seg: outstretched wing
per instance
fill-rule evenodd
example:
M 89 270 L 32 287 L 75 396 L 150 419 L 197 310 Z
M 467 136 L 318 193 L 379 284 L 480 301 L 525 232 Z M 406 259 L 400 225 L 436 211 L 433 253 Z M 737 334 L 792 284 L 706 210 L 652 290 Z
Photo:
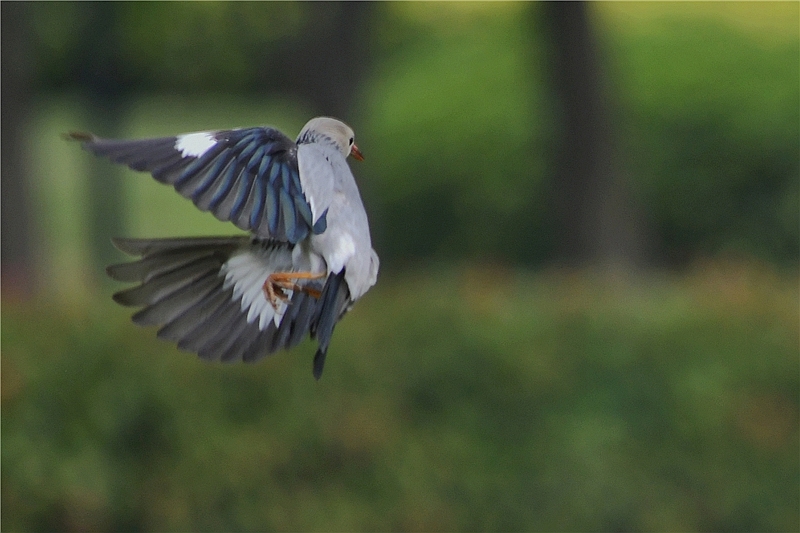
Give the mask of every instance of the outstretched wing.
M 126 306 L 141 307 L 132 317 L 137 325 L 159 325 L 158 337 L 176 342 L 179 348 L 197 353 L 203 359 L 229 362 L 236 361 L 254 362 L 278 350 L 291 348 L 309 335 L 320 343 L 313 365 L 313 374 L 318 380 L 322 373 L 326 353 L 335 325 L 351 304 L 343 272 L 331 273 L 326 281 L 309 281 L 310 286 L 322 293 L 317 299 L 301 291 L 287 291 L 288 303 L 281 303 L 277 310 L 266 300 L 262 287 L 264 279 L 273 271 L 291 269 L 292 253 L 290 245 L 242 237 L 203 237 L 156 239 L 114 239 L 116 246 L 124 252 L 140 257 L 137 261 L 109 266 L 107 272 L 115 280 L 139 283 L 114 295 L 114 301 Z
M 297 145 L 277 129 L 256 127 L 252 128 L 191 133 L 165 138 L 135 140 L 109 140 L 82 133 L 69 134 L 71 138 L 81 141 L 87 150 L 128 166 L 134 170 L 150 172 L 156 180 L 173 186 L 181 195 L 192 200 L 199 209 L 212 212 L 220 220 L 232 222 L 241 229 L 248 230 L 261 237 L 295 244 L 308 236 L 309 232 L 322 233 L 326 228 L 326 213 L 321 213 L 315 218 L 300 181 L 297 156 Z

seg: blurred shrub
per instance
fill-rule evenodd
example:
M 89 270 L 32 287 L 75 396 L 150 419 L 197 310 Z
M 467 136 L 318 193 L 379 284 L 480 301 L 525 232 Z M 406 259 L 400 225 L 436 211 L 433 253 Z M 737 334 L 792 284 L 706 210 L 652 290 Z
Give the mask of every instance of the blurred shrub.
M 547 123 L 550 119 L 543 96 L 539 52 L 529 32 L 527 15 L 523 5 L 503 6 L 485 17 L 470 15 L 452 22 L 448 30 L 427 28 L 448 14 L 434 9 L 431 21 L 404 29 L 404 38 L 388 51 L 366 92 L 365 126 L 359 134 L 369 143 L 370 159 L 380 163 L 370 169 L 371 178 L 362 185 L 371 193 L 371 207 L 382 255 L 389 262 L 425 257 L 502 257 L 516 262 L 542 258 L 547 251 L 542 229 L 545 210 L 542 204 Z M 523 235 L 527 235 L 523 247 L 517 240 Z
M 489 258 L 517 264 L 542 264 L 553 258 L 555 228 L 548 212 L 557 118 L 554 114 L 537 9 L 526 4 L 394 4 L 375 10 L 367 82 L 353 101 L 360 114 L 350 117 L 369 159 L 356 169 L 374 226 L 375 240 L 385 265 L 422 258 Z M 696 256 L 735 250 L 791 265 L 800 259 L 800 167 L 800 81 L 796 4 L 755 6 L 744 12 L 734 4 L 720 4 L 698 18 L 696 5 L 595 6 L 597 28 L 610 69 L 612 92 L 620 110 L 619 134 L 629 176 L 652 231 L 651 248 L 661 252 L 661 260 L 681 264 Z M 158 118 L 159 98 L 149 110 L 139 95 L 131 112 L 138 134 L 180 131 L 179 125 L 191 122 L 198 128 L 233 126 L 225 102 L 280 86 L 269 81 L 269 69 L 289 53 L 285 45 L 301 31 L 310 11 L 298 5 L 210 4 L 197 8 L 178 5 L 122 4 L 101 10 L 119 32 L 118 70 L 127 90 L 178 92 L 189 102 Z M 68 66 L 80 60 L 83 32 L 69 32 L 63 28 L 91 24 L 84 6 L 45 3 L 33 10 L 39 89 L 54 91 L 72 87 Z M 264 100 L 261 95 L 241 124 L 274 123 L 304 107 L 302 102 L 271 97 L 265 100 L 292 102 L 276 119 L 258 114 Z M 774 39 L 769 26 L 757 25 L 760 18 L 790 29 Z M 51 149 L 40 139 L 53 137 L 52 131 L 35 132 L 35 145 Z M 747 17 L 755 29 L 745 30 L 731 22 Z M 189 57 L 187 68 L 175 69 Z
M 692 256 L 736 249 L 786 263 L 797 263 L 800 243 L 798 180 L 800 176 L 800 92 L 799 39 L 774 39 L 762 34 L 760 41 L 720 23 L 671 19 L 615 40 L 615 61 L 627 117 L 625 144 L 646 210 L 669 260 L 681 262 Z
M 585 274 L 555 272 L 538 275 L 478 267 L 419 271 L 382 281 L 340 325 L 331 348 L 330 365 L 319 384 L 311 378 L 312 343 L 253 366 L 207 365 L 129 324 L 127 312 L 105 299 L 67 311 L 42 302 L 28 306 L 3 305 L 2 441 L 2 526 L 7 531 L 152 530 L 349 530 L 525 530 L 718 530 L 791 531 L 798 522 L 798 396 L 798 285 L 761 265 L 709 264 L 680 279 L 646 279 L 639 287 L 598 281 Z
M 483 17 L 459 19 L 442 30 L 444 14 L 431 9 L 430 20 L 408 29 L 382 61 L 364 99 L 368 104 L 363 135 L 378 166 L 368 170 L 373 179 L 365 181 L 381 252 L 388 262 L 421 257 L 491 257 L 534 265 L 552 258 L 554 229 L 547 210 L 555 127 L 540 37 L 534 33 L 537 12 L 508 7 Z M 767 32 L 744 32 L 724 22 L 724 5 L 714 18 L 695 18 L 675 8 L 671 17 L 642 19 L 624 31 L 599 18 L 604 53 L 610 64 L 611 86 L 620 114 L 620 138 L 629 177 L 653 232 L 652 248 L 668 263 L 684 264 L 694 256 L 734 250 L 789 264 L 800 259 L 798 178 L 800 174 L 800 76 L 797 59 L 800 40 L 796 33 L 773 40 Z M 798 17 L 789 7 L 787 25 Z M 754 8 L 750 16 L 757 19 L 761 12 Z
M 763 264 L 709 263 L 678 279 L 647 278 L 637 287 L 598 282 L 585 273 L 524 273 L 497 266 L 504 262 L 537 263 L 548 259 L 552 229 L 546 217 L 550 140 L 554 125 L 536 40 L 518 4 L 501 4 L 495 17 L 468 17 L 445 29 L 434 21 L 388 19 L 384 56 L 364 94 L 363 127 L 357 128 L 369 160 L 356 168 L 375 227 L 377 247 L 388 264 L 414 258 L 492 258 L 491 266 L 446 267 L 387 276 L 338 328 L 326 377 L 318 384 L 310 377 L 311 343 L 255 366 L 208 366 L 131 326 L 126 311 L 75 287 L 85 268 L 73 258 L 80 235 L 81 188 L 70 191 L 81 164 L 43 141 L 76 117 L 54 98 L 35 134 L 40 188 L 49 194 L 49 234 L 63 252 L 51 267 L 58 285 L 85 298 L 57 308 L 50 299 L 22 306 L 3 301 L 2 444 L 2 525 L 5 530 L 716 530 L 793 530 L 800 516 L 798 486 L 798 285 Z M 608 38 L 623 111 L 622 131 L 641 199 L 669 260 L 734 249 L 797 264 L 798 39 L 770 45 L 727 27 L 682 21 Z M 296 101 L 283 107 L 223 104 L 215 97 L 204 101 L 136 100 L 127 127 L 139 135 L 209 127 L 274 122 L 297 129 L 305 115 Z M 154 182 L 131 179 L 134 234 L 231 231 Z M 162 25 L 157 41 L 171 47 L 165 65 L 178 61 L 185 44 Z M 205 64 L 188 71 L 185 87 L 218 71 Z M 160 5 L 123 21 L 159 20 Z M 57 56 L 45 86 L 58 87 Z M 218 72 L 231 75 L 247 70 L 236 61 Z M 293 28 L 292 8 L 286 8 L 286 28 Z
M 86 76 L 102 75 L 107 61 L 113 64 L 113 75 L 128 93 L 161 91 L 165 93 L 202 94 L 220 92 L 244 93 L 275 86 L 265 71 L 275 65 L 275 51 L 288 36 L 299 33 L 307 10 L 299 3 L 252 4 L 212 3 L 195 6 L 148 3 L 126 3 L 110 6 L 75 3 L 40 3 L 31 8 L 35 50 L 37 83 L 44 90 L 85 90 Z M 102 50 L 86 49 L 99 32 L 106 36 L 106 48 Z

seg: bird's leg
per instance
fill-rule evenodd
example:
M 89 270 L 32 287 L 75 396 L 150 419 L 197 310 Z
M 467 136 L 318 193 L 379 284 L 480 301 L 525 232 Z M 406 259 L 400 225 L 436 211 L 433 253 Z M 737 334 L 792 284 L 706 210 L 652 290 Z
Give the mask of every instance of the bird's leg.
M 267 299 L 276 311 L 278 304 L 278 300 L 288 302 L 288 298 L 284 290 L 299 291 L 304 292 L 317 299 L 321 296 L 321 291 L 307 286 L 301 286 L 291 280 L 303 279 L 312 280 L 324 278 L 327 272 L 318 273 L 306 272 L 274 272 L 268 276 L 263 285 L 263 290 Z

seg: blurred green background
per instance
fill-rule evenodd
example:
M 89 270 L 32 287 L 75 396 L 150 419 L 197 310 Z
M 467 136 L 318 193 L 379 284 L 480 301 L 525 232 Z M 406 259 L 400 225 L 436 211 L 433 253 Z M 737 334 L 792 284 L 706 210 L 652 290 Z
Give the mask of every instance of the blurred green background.
M 2 529 L 6 531 L 356 531 L 797 531 L 800 526 L 800 299 L 798 277 L 800 238 L 800 3 L 781 3 L 12 3 L 2 2 Z M 150 178 L 93 159 L 59 134 L 87 129 L 107 137 L 140 137 L 270 123 L 293 136 L 310 116 L 336 115 L 352 125 L 367 161 L 352 164 L 372 222 L 373 244 L 383 260 L 379 282 L 338 326 L 323 380 L 312 380 L 310 342 L 253 366 L 208 365 L 135 327 L 109 296 L 120 287 L 103 278 L 104 264 L 122 259 L 109 244 L 111 234 L 145 237 L 238 233 Z

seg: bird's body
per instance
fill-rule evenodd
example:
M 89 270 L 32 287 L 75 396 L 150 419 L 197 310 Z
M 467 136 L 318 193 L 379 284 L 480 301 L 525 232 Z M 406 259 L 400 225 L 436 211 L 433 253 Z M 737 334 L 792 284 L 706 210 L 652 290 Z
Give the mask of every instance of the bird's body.
M 159 181 L 170 184 L 199 208 L 250 232 L 252 236 L 160 239 L 115 239 L 115 244 L 126 253 L 142 257 L 138 262 L 109 266 L 108 273 L 117 280 L 141 283 L 114 296 L 123 305 L 144 307 L 132 317 L 137 324 L 161 326 L 158 336 L 177 342 L 179 348 L 197 352 L 202 358 L 227 361 L 253 361 L 282 348 L 292 347 L 309 334 L 320 343 L 314 363 L 314 376 L 320 377 L 334 325 L 377 280 L 379 260 L 371 244 L 368 221 L 354 177 L 345 159 L 349 155 L 361 159 L 350 128 L 338 120 L 319 116 L 306 124 L 295 143 L 272 127 L 190 133 L 166 138 L 127 141 L 105 140 L 86 134 L 70 134 L 89 150 L 137 170 L 148 171 Z

